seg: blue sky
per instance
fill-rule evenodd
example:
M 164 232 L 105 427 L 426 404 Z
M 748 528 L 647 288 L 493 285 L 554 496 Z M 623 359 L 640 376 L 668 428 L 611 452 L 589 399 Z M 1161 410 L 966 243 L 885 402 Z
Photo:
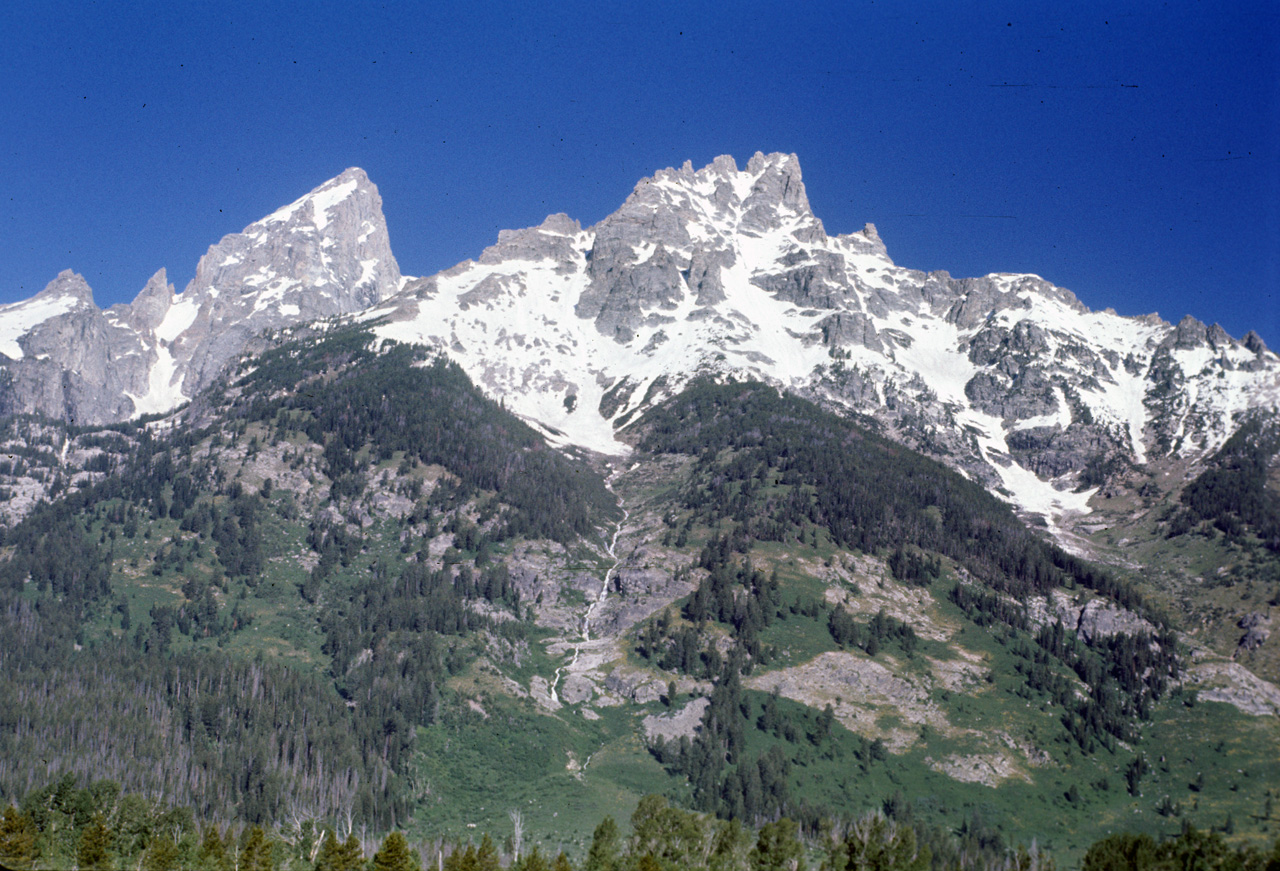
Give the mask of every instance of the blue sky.
M 640 178 L 689 159 L 698 167 L 727 152 L 743 164 L 755 150 L 798 153 L 812 205 L 831 233 L 849 232 L 874 221 L 897 264 L 966 276 L 995 271 L 1032 271 L 1075 291 L 1091 307 L 1217 321 L 1238 337 L 1251 328 L 1280 348 L 1280 13 L 1273 2 L 1019 3 L 917 2 L 711 3 L 178 3 L 50 2 L 5 4 L 0 14 L 0 173 L 0 302 L 25 298 L 67 267 L 86 275 L 100 306 L 130 299 L 161 265 L 181 291 L 207 247 L 351 166 L 363 166 L 381 189 L 393 247 L 404 273 L 429 274 L 479 253 L 502 229 L 532 225 L 560 210 L 590 225 L 618 207 Z

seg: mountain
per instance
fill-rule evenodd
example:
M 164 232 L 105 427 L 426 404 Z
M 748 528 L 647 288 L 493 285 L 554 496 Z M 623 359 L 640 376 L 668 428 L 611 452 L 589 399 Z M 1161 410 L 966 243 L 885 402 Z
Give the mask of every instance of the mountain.
M 874 227 L 832 238 L 811 211 L 795 157 L 758 154 L 740 171 L 731 158 L 657 173 L 594 228 L 558 214 L 433 277 L 400 276 L 374 186 L 355 168 L 211 248 L 181 295 L 160 271 L 132 303 L 101 311 L 81 277 L 65 272 L 37 296 L 0 311 L 0 799 L 27 807 L 54 864 L 72 862 L 71 828 L 39 809 L 71 807 L 76 777 L 190 805 L 199 819 L 275 825 L 301 851 L 303 826 L 408 826 L 425 838 L 506 826 L 511 808 L 527 810 L 530 835 L 581 854 L 602 813 L 625 819 L 648 793 L 752 826 L 785 814 L 815 838 L 874 806 L 933 840 L 941 869 L 1003 859 L 1003 844 L 1032 839 L 1069 859 L 1106 831 L 1170 832 L 1187 820 L 1247 840 L 1271 826 L 1271 785 L 1280 779 L 1280 637 L 1271 631 L 1280 596 L 1280 361 L 1253 333 L 1238 342 L 1216 327 L 1094 312 L 1036 275 L 958 279 L 894 266 Z M 141 862 L 143 837 L 115 841 L 120 866 Z
M 408 285 L 404 293 L 361 317 L 388 317 L 378 334 L 446 349 L 485 390 L 528 419 L 543 424 L 555 440 L 608 453 L 625 452 L 614 431 L 654 401 L 674 394 L 698 374 L 756 378 L 877 420 L 892 436 L 953 464 L 1035 514 L 1085 512 L 1100 469 L 1168 456 L 1202 458 L 1222 445 L 1245 410 L 1280 404 L 1280 360 L 1252 332 L 1241 342 L 1188 316 L 1174 326 L 1154 316 L 1131 318 L 1086 309 L 1071 293 L 1032 275 L 996 274 L 970 280 L 897 267 L 873 227 L 831 238 L 810 209 L 795 155 L 755 155 L 742 171 L 727 156 L 696 172 L 688 164 L 641 181 L 621 209 L 586 230 L 559 214 L 535 228 L 505 233 L 477 259 Z
M 1280 775 L 1280 689 L 1199 639 L 1183 614 L 1163 611 L 1147 572 L 1100 567 L 1065 552 L 977 483 L 848 417 L 759 381 L 698 380 L 649 408 L 618 433 L 631 448 L 625 461 L 555 448 L 431 348 L 378 337 L 379 322 L 296 330 L 234 360 L 226 374 L 169 418 L 72 429 L 25 416 L 5 420 L 0 475 L 44 477 L 51 499 L 33 501 L 0 537 L 0 800 L 27 807 L 44 833 L 47 865 L 67 853 L 67 828 L 38 808 L 66 806 L 77 780 L 191 806 L 197 819 L 276 826 L 284 839 L 303 826 L 407 827 L 419 837 L 464 837 L 470 823 L 500 834 L 513 807 L 525 813 L 528 834 L 580 855 L 603 813 L 625 820 L 649 792 L 750 826 L 786 814 L 812 835 L 876 806 L 950 844 L 949 832 L 981 830 L 993 846 L 1032 839 L 1065 861 L 1114 828 L 1152 832 L 1237 819 L 1241 838 L 1258 834 L 1269 787 Z M 1266 495 L 1276 434 L 1260 426 L 1225 444 L 1188 497 L 1184 534 L 1200 543 L 1219 520 L 1232 531 L 1225 548 L 1255 547 L 1251 528 L 1270 530 L 1275 507 Z M 1254 638 L 1268 651 L 1263 597 L 1276 585 L 1253 577 Z M 1215 473 L 1249 481 L 1241 501 L 1220 500 Z M 146 839 L 116 838 L 121 864 L 133 864 Z
M 1135 318 L 1088 310 L 1069 292 L 1033 275 L 995 274 L 965 280 L 896 266 L 873 226 L 833 238 L 811 211 L 796 156 L 756 154 L 741 171 L 727 155 L 696 172 L 690 164 L 643 179 L 619 210 L 587 230 L 565 215 L 553 215 L 536 228 L 505 232 L 478 257 L 429 278 L 403 279 L 391 251 L 377 189 L 354 168 L 209 249 L 184 293 L 176 296 L 160 271 L 132 304 L 98 312 L 83 278 L 64 272 L 36 298 L 1 309 L 0 410 L 95 424 L 168 411 L 197 394 L 264 331 L 357 312 L 362 320 L 384 319 L 379 335 L 445 350 L 489 394 L 544 430 L 555 442 L 615 455 L 629 451 L 615 430 L 700 375 L 755 378 L 878 421 L 887 434 L 949 463 L 1048 522 L 1086 513 L 1097 487 L 1151 461 L 1169 458 L 1198 463 L 1223 445 L 1246 410 L 1280 405 L 1280 359 L 1252 332 L 1239 341 L 1188 316 L 1174 326 L 1153 315 Z
M 173 410 L 211 382 L 264 331 L 365 309 L 397 292 L 403 281 L 390 247 L 378 191 L 361 169 L 350 169 L 297 200 L 212 246 L 198 264 L 195 277 L 178 296 L 161 268 L 130 304 L 99 310 L 83 277 L 66 270 L 31 300 L 0 307 L 0 413 L 33 414 L 77 424 L 104 424 Z

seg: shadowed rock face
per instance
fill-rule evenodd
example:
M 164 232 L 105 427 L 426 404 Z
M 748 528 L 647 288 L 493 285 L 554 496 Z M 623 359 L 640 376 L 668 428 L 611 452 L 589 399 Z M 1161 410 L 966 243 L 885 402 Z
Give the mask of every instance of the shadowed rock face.
M 104 312 L 93 303 L 92 292 L 82 277 L 66 270 L 33 299 L 0 309 L 0 322 L 21 328 L 12 348 L 21 349 L 0 361 L 0 413 L 36 413 L 77 423 L 106 423 L 172 408 L 208 385 L 261 332 L 364 309 L 398 292 L 402 279 L 389 243 L 378 192 L 361 169 L 350 169 L 297 201 L 211 247 L 199 263 L 195 277 L 179 297 L 161 268 L 130 305 L 117 305 Z

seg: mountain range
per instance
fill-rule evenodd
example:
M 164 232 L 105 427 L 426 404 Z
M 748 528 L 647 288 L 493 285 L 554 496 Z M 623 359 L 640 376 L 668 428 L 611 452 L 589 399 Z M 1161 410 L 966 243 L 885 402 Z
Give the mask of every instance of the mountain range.
M 99 310 L 83 277 L 65 271 L 32 299 L 0 307 L 0 795 L 35 815 L 80 777 L 191 805 L 199 818 L 287 826 L 403 827 L 433 839 L 506 824 L 511 809 L 527 809 L 530 832 L 581 853 L 602 812 L 624 819 L 655 791 L 688 808 L 757 826 L 785 814 L 817 840 L 872 804 L 934 843 L 940 869 L 1000 860 L 1003 840 L 1034 838 L 1072 858 L 1109 830 L 1161 833 L 1185 819 L 1243 839 L 1270 831 L 1280 743 L 1280 435 L 1280 360 L 1253 332 L 1237 340 L 1216 326 L 1090 311 L 1072 293 L 1031 274 L 959 278 L 895 266 L 874 227 L 831 237 L 810 208 L 795 156 L 756 154 L 741 171 L 729 156 L 642 179 L 618 211 L 588 229 L 559 213 L 432 277 L 401 275 L 373 182 L 354 168 L 210 248 L 180 295 L 160 269 L 132 303 Z M 41 831 L 51 868 L 71 858 L 66 826 Z M 141 861 L 142 839 L 117 842 L 120 863 Z
M 1187 315 L 1176 323 L 1088 310 L 1073 294 L 1034 275 L 1001 273 L 963 279 L 896 266 L 872 224 L 855 233 L 830 237 L 810 208 L 795 155 L 757 153 L 741 171 L 728 155 L 697 171 L 689 164 L 642 179 L 618 211 L 586 230 L 566 215 L 551 215 L 538 227 L 506 232 L 477 257 L 429 278 L 403 277 L 392 253 L 379 194 L 362 170 L 351 169 L 209 249 L 180 295 L 159 271 L 131 304 L 99 311 L 83 278 L 64 271 L 37 296 L 0 308 L 0 412 L 36 414 L 80 424 L 101 424 L 171 411 L 214 381 L 236 355 L 260 346 L 263 333 L 343 314 L 376 324 L 378 336 L 437 348 L 459 362 L 482 390 L 543 430 L 553 443 L 619 456 L 629 451 L 615 430 L 699 376 L 754 378 L 876 421 L 886 433 L 967 473 L 1026 511 L 1050 519 L 1082 514 L 1106 475 L 1168 458 L 1202 461 L 1222 445 L 1248 410 L 1280 405 L 1280 360 L 1254 332 L 1238 340 Z

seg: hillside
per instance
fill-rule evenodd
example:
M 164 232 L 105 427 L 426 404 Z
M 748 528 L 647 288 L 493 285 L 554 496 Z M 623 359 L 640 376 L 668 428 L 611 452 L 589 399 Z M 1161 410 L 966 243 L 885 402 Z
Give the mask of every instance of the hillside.
M 175 415 L 99 429 L 14 417 L 8 425 L 32 447 L 20 460 L 62 482 L 4 534 L 0 577 L 4 730 L 0 801 L 16 801 L 67 772 L 169 797 L 207 818 L 268 823 L 292 816 L 406 827 L 418 837 L 509 827 L 508 810 L 522 808 L 529 840 L 584 852 L 602 812 L 626 820 L 646 792 L 753 826 L 784 813 L 808 831 L 881 805 L 908 808 L 921 823 L 955 829 L 980 817 L 1006 840 L 1038 842 L 1069 858 L 1115 827 L 1161 833 L 1180 825 L 1231 826 L 1239 843 L 1265 834 L 1267 786 L 1279 780 L 1275 711 L 1258 710 L 1270 693 L 1206 650 L 1192 656 L 1181 617 L 1141 575 L 1089 563 L 1059 548 L 975 482 L 853 421 L 764 384 L 697 381 L 620 431 L 631 448 L 625 461 L 561 452 L 474 386 L 459 367 L 421 347 L 381 340 L 377 324 L 278 333 Z M 1254 475 L 1231 441 L 1214 468 Z M 1195 498 L 1185 497 L 1205 527 L 1230 510 Z

